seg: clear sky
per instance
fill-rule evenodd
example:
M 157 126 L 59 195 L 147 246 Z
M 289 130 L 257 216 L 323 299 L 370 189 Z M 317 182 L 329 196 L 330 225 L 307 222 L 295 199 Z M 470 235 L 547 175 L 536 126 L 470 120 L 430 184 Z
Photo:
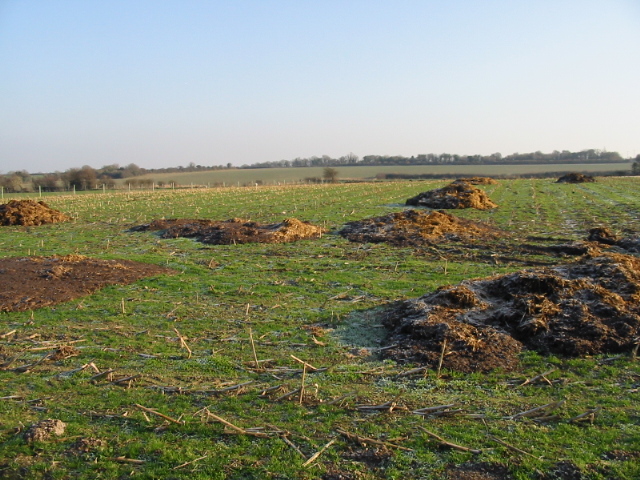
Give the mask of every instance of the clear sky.
M 640 152 L 640 0 L 275 0 L 0 0 L 0 173 L 25 169 L 31 172 L 65 170 L 72 167 L 135 163 L 146 168 L 186 165 L 246 164 L 317 155 L 415 155 L 423 153 L 484 154 L 563 150 L 604 149 L 632 157 Z

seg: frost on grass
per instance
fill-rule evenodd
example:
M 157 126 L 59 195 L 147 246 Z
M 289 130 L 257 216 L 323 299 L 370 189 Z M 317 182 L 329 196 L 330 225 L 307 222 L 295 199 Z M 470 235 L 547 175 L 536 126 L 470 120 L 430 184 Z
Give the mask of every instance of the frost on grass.
M 535 350 L 544 354 L 555 354 L 573 357 L 609 353 L 630 352 L 640 337 L 640 259 L 634 256 L 612 253 L 594 257 L 587 255 L 575 263 L 551 268 L 532 269 L 478 280 L 468 280 L 454 286 L 446 286 L 421 297 L 392 304 L 383 314 L 383 323 L 389 330 L 387 344 L 396 346 L 383 351 L 386 356 L 401 362 L 414 362 L 436 367 L 443 355 L 442 367 L 465 372 L 486 371 L 498 368 L 508 370 L 517 366 L 517 354 L 523 349 Z

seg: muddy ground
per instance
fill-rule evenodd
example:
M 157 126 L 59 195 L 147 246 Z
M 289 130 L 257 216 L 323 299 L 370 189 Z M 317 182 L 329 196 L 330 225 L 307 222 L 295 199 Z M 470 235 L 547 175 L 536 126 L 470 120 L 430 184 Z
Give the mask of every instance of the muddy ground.
M 496 208 L 497 206 L 488 196 L 485 192 L 465 182 L 456 181 L 442 188 L 420 193 L 416 196 L 406 200 L 406 205 L 413 206 L 426 207 L 434 209 L 456 209 L 473 208 L 483 210 Z
M 294 218 L 289 218 L 280 223 L 268 224 L 262 224 L 247 220 L 234 218 L 224 221 L 218 221 L 194 219 L 178 219 L 156 220 L 148 224 L 133 227 L 131 231 L 159 231 L 162 238 L 174 238 L 181 237 L 194 238 L 203 243 L 221 245 L 226 245 L 252 243 L 284 243 L 307 239 L 320 238 L 328 230 Z
M 559 178 L 556 183 L 582 183 L 595 182 L 595 178 L 593 176 L 579 173 L 571 173 L 564 175 Z
M 389 332 L 384 356 L 398 361 L 423 364 L 436 368 L 444 351 L 441 367 L 464 372 L 487 371 L 499 368 L 510 370 L 517 366 L 517 354 L 524 349 L 571 357 L 610 353 L 629 353 L 640 339 L 640 258 L 616 253 L 610 253 L 599 256 L 586 256 L 571 264 L 549 268 L 532 269 L 478 280 L 467 280 L 457 285 L 442 287 L 435 292 L 418 298 L 392 304 L 382 315 L 382 320 Z
M 353 242 L 368 243 L 380 243 L 384 242 L 398 246 L 417 246 L 426 245 L 443 240 L 478 239 L 497 238 L 502 232 L 487 224 L 460 218 L 442 211 L 425 211 L 412 209 L 381 216 L 348 223 L 337 233 Z
M 108 285 L 118 284 L 123 285 L 132 283 L 142 278 L 163 274 L 174 274 L 174 271 L 163 267 L 127 260 L 99 260 L 77 255 L 42 257 L 16 257 L 0 258 L 0 311 L 26 311 L 53 305 L 88 295 Z
M 68 221 L 69 217 L 57 210 L 50 208 L 45 202 L 29 200 L 12 200 L 5 204 L 0 205 L 0 225 L 7 226 L 15 225 L 28 226 L 37 226 L 50 223 L 55 223 Z

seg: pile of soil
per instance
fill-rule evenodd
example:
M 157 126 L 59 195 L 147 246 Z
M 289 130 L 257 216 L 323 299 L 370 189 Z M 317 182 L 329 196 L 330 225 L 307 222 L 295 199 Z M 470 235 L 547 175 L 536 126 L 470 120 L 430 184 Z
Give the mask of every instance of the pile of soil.
M 282 222 L 273 224 L 261 224 L 247 220 L 234 218 L 224 221 L 199 220 L 195 219 L 178 219 L 156 220 L 148 224 L 133 227 L 131 231 L 161 231 L 161 238 L 174 238 L 181 237 L 194 238 L 201 242 L 209 244 L 224 245 L 252 243 L 286 243 L 306 239 L 319 238 L 328 230 L 291 217 Z
M 501 234 L 498 230 L 486 224 L 456 217 L 443 211 L 421 211 L 413 209 L 348 223 L 337 233 L 351 241 L 363 243 L 379 243 L 384 242 L 399 246 L 418 246 L 428 244 L 438 240 L 450 240 L 486 238 L 492 238 Z
M 59 211 L 51 208 L 43 201 L 23 200 L 12 200 L 5 204 L 0 205 L 0 225 L 7 226 L 15 225 L 30 226 L 36 226 L 44 224 L 61 222 L 69 220 L 69 217 Z
M 59 436 L 63 435 L 66 429 L 66 424 L 58 419 L 46 419 L 30 426 L 23 434 L 25 440 L 29 443 L 38 441 L 40 442 L 48 440 L 53 436 Z
M 589 175 L 578 173 L 569 173 L 559 178 L 556 183 L 582 183 L 595 182 L 595 178 Z
M 444 348 L 443 367 L 464 372 L 487 371 L 500 367 L 508 371 L 517 365 L 517 354 L 524 348 L 547 354 L 555 354 L 573 357 L 606 353 L 629 352 L 638 341 L 640 334 L 640 258 L 628 255 L 610 253 L 602 256 L 586 256 L 574 263 L 557 267 L 527 270 L 483 279 L 464 281 L 458 285 L 444 287 L 422 297 L 393 304 L 383 313 L 383 323 L 389 330 L 388 344 L 393 347 L 384 350 L 385 355 L 401 362 L 414 362 L 436 367 Z
M 16 257 L 0 258 L 0 311 L 25 311 L 57 304 L 90 294 L 105 286 L 116 284 L 125 285 L 146 277 L 163 274 L 174 274 L 174 271 L 164 267 L 127 260 L 103 260 L 93 259 L 78 255 L 42 257 Z
M 589 232 L 588 241 L 595 242 L 606 245 L 616 246 L 632 253 L 640 253 L 640 236 L 633 236 L 622 238 L 615 234 L 605 227 L 598 227 L 590 230 Z
M 492 202 L 485 192 L 465 182 L 455 182 L 445 187 L 421 193 L 414 197 L 410 198 L 406 201 L 406 205 L 425 207 L 436 209 L 452 209 L 475 208 L 481 210 L 496 208 L 496 204 Z
M 456 179 L 454 183 L 467 183 L 473 185 L 489 185 L 498 184 L 498 181 L 490 177 L 479 177 L 475 177 L 463 178 Z

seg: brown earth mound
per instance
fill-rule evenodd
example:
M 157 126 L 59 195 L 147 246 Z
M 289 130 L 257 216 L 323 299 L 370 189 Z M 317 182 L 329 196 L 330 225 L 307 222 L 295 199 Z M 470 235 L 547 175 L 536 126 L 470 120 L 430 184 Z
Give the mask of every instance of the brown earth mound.
M 481 210 L 496 208 L 498 206 L 491 201 L 485 192 L 465 182 L 455 182 L 443 188 L 424 192 L 407 200 L 406 205 L 425 207 L 436 209 L 452 209 L 475 208 Z
M 390 306 L 383 316 L 383 323 L 390 331 L 388 343 L 394 347 L 384 350 L 386 356 L 402 362 L 416 362 L 436 367 L 444 348 L 443 367 L 464 372 L 486 371 L 499 367 L 508 370 L 516 366 L 518 352 L 524 348 L 547 354 L 579 356 L 630 351 L 640 337 L 640 259 L 631 255 L 609 254 L 595 257 L 587 256 L 572 264 L 550 268 L 528 270 L 477 280 L 468 280 L 454 286 L 442 287 L 435 292 L 416 299 L 398 302 Z
M 595 178 L 589 175 L 578 173 L 569 173 L 559 178 L 556 183 L 578 183 L 595 182 Z
M 640 253 L 640 236 L 633 236 L 621 238 L 605 227 L 599 227 L 590 229 L 588 239 L 589 241 L 596 242 L 607 245 L 616 246 L 632 253 Z
M 56 210 L 51 208 L 45 203 L 41 201 L 25 200 L 12 200 L 5 204 L 0 205 L 0 225 L 7 226 L 15 225 L 30 226 L 36 226 L 44 224 L 61 222 L 69 220 L 68 216 Z
M 163 274 L 174 274 L 174 271 L 163 267 L 127 260 L 104 260 L 92 259 L 78 255 L 69 255 L 60 257 L 16 257 L 0 258 L 0 311 L 25 311 L 52 305 L 88 295 L 105 286 L 115 284 L 129 284 L 145 277 Z
M 328 230 L 293 218 L 289 218 L 280 223 L 270 224 L 261 224 L 246 220 L 234 218 L 226 221 L 220 221 L 180 219 L 156 220 L 149 224 L 137 226 L 130 230 L 135 231 L 162 231 L 161 238 L 173 238 L 182 237 L 195 238 L 204 243 L 210 244 L 225 245 L 251 243 L 284 243 L 313 238 L 319 238 Z
M 489 185 L 498 184 L 498 181 L 490 177 L 471 177 L 467 178 L 462 178 L 456 179 L 454 183 L 467 183 L 473 185 Z
M 349 222 L 338 233 L 352 242 L 371 243 L 378 243 L 385 242 L 399 246 L 420 246 L 440 239 L 452 240 L 478 238 L 489 238 L 497 236 L 500 232 L 486 224 L 456 217 L 442 211 L 429 211 L 407 210 L 402 212 L 392 213 L 385 216 Z

